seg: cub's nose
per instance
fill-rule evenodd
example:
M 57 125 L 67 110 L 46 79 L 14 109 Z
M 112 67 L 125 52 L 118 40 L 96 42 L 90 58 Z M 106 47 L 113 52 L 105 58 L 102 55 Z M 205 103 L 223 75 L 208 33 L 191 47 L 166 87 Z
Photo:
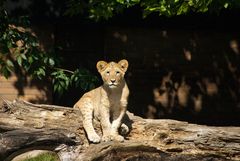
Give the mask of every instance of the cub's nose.
M 111 79 L 111 83 L 115 83 L 116 81 L 116 79 Z

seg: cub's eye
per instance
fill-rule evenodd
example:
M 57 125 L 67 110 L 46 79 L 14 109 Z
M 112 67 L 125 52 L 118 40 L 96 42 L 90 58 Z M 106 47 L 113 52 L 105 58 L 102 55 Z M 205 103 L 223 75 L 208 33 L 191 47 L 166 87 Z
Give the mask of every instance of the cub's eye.
M 107 71 L 106 74 L 109 75 L 110 73 L 110 71 Z
M 118 71 L 116 71 L 116 74 L 119 75 L 121 73 Z

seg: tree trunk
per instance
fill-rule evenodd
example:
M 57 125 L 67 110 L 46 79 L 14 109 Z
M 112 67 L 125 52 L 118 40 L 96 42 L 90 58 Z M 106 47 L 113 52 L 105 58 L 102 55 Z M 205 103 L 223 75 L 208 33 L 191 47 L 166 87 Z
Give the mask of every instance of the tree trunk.
M 105 161 L 114 160 L 127 161 L 144 160 L 157 161 L 161 160 L 165 161 L 182 160 L 240 160 L 240 127 L 214 127 L 192 124 L 180 121 L 163 119 L 156 120 L 150 119 L 144 119 L 128 112 L 123 121 L 131 128 L 130 133 L 125 136 L 125 141 L 121 143 L 114 141 L 96 144 L 89 144 L 82 126 L 81 118 L 78 111 L 72 108 L 49 105 L 38 105 L 23 101 L 12 101 L 14 102 L 5 101 L 0 110 L 0 160 L 10 160 L 23 152 L 35 149 L 46 149 L 58 152 L 60 159 L 65 161 L 76 160 L 83 161 L 88 160 Z M 101 135 L 100 125 L 98 121 L 94 121 L 97 132 Z

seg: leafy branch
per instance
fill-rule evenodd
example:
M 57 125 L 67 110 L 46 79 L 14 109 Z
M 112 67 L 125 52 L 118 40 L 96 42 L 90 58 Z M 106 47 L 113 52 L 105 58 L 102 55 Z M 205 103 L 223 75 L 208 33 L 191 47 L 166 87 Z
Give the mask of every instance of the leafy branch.
M 98 80 L 96 76 L 94 76 L 88 71 L 84 69 L 78 69 L 74 71 L 72 71 L 64 69 L 58 68 L 54 68 L 57 69 L 53 72 L 51 74 L 54 86 L 54 91 L 60 94 L 60 95 L 71 86 L 78 87 L 79 87 L 85 91 L 90 89 L 94 88 Z
M 40 80 L 45 79 L 52 80 L 54 86 L 54 92 L 57 92 L 59 94 L 63 94 L 64 91 L 68 90 L 70 86 L 79 87 L 84 90 L 88 90 L 94 87 L 97 81 L 97 77 L 93 75 L 85 69 L 79 69 L 72 71 L 65 69 L 59 68 L 61 65 L 61 61 L 58 55 L 54 50 L 46 52 L 41 49 L 38 39 L 35 34 L 30 28 L 23 27 L 19 25 L 13 25 L 13 23 L 8 16 L 6 11 L 0 9 L 0 22 L 4 22 L 0 24 L 0 74 L 7 78 L 11 76 L 11 74 L 20 71 L 25 75 L 31 76 Z M 22 19 L 17 22 L 26 22 L 28 20 L 23 21 Z
M 219 13 L 222 9 L 231 8 L 240 8 L 240 2 L 238 1 L 220 0 L 216 1 L 212 0 L 105 0 L 97 1 L 91 0 L 87 1 L 77 0 L 67 0 L 67 9 L 66 14 L 71 16 L 81 14 L 87 15 L 89 19 L 93 19 L 97 21 L 101 19 L 105 19 L 106 20 L 112 17 L 116 14 L 122 13 L 125 9 L 135 6 L 139 6 L 142 10 L 144 18 L 153 13 L 157 13 L 160 15 L 168 16 L 169 17 L 173 16 L 186 14 L 190 12 L 198 12 L 202 13 L 207 12 L 214 12 Z

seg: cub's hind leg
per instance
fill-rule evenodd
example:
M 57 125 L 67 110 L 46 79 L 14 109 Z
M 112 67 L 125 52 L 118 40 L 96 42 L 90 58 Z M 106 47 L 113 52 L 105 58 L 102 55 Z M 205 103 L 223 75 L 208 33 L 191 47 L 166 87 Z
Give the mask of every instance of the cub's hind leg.
M 87 136 L 90 142 L 97 143 L 98 143 L 102 140 L 101 139 L 94 129 L 93 124 L 93 108 L 85 106 L 83 107 L 81 107 L 80 110 L 81 113 L 83 118 L 83 126 L 87 134 Z
M 122 124 L 122 120 L 126 112 L 126 108 L 124 107 L 120 107 L 121 110 L 118 116 L 115 115 L 113 119 L 111 129 L 111 133 L 113 140 L 116 140 L 122 142 L 124 141 L 124 137 L 118 133 L 119 129 L 120 128 Z M 125 125 L 124 123 L 123 127 Z

